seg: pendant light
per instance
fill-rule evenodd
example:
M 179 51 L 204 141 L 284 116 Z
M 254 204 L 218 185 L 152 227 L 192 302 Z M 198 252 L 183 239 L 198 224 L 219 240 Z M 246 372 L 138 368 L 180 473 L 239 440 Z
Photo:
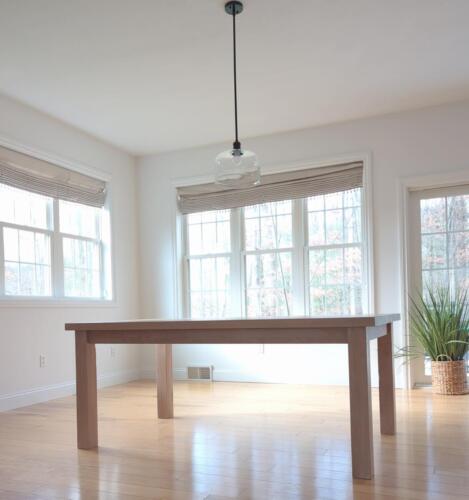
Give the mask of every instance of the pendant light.
M 216 158 L 215 182 L 228 188 L 237 188 L 254 186 L 260 183 L 260 170 L 257 155 L 253 152 L 242 149 L 238 136 L 238 110 L 237 87 L 236 45 L 236 16 L 243 11 L 243 4 L 239 1 L 230 1 L 225 4 L 225 9 L 226 13 L 232 16 L 233 36 L 234 101 L 235 133 L 235 139 L 232 149 L 220 153 Z

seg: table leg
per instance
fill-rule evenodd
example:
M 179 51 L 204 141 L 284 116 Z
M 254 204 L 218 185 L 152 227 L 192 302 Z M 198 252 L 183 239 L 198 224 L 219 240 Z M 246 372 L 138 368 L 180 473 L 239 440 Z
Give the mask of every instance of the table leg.
M 351 432 L 352 463 L 353 477 L 359 479 L 371 479 L 373 475 L 373 439 L 370 380 L 369 343 L 365 328 L 349 328 L 348 334 L 349 380 Z
M 395 411 L 394 372 L 393 363 L 393 351 L 392 328 L 392 323 L 386 324 L 387 334 L 378 338 L 378 355 L 379 377 L 379 391 L 380 413 L 380 426 L 382 434 L 395 435 L 395 422 L 396 418 Z
M 173 387 L 172 364 L 172 344 L 159 344 L 156 346 L 157 354 L 157 399 L 158 417 L 164 419 L 173 418 Z
M 88 449 L 98 447 L 97 403 L 96 351 L 95 345 L 87 343 L 87 332 L 75 332 L 76 377 L 76 393 L 77 415 L 77 445 L 79 449 Z

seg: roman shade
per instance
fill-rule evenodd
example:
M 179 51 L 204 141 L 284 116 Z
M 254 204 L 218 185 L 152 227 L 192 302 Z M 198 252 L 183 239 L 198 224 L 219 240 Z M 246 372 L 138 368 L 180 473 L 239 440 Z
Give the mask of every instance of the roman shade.
M 103 207 L 106 199 L 106 182 L 59 166 L 0 146 L 0 183 L 39 194 L 51 197 L 97 207 Z
M 223 189 L 214 183 L 180 187 L 177 189 L 178 195 L 178 204 L 180 212 L 184 214 L 213 210 L 229 209 L 269 202 L 303 198 L 358 188 L 363 186 L 363 164 L 359 162 L 345 164 L 263 175 L 258 186 L 240 189 Z

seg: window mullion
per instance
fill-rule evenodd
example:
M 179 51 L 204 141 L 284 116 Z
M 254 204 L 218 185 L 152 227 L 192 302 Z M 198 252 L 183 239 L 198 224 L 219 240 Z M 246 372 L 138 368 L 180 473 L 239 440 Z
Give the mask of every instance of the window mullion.
M 231 245 L 230 266 L 231 298 L 231 315 L 239 317 L 244 316 L 245 312 L 244 295 L 244 271 L 242 249 L 243 248 L 242 223 L 242 208 L 231 209 L 230 226 Z
M 52 253 L 51 265 L 52 269 L 52 277 L 53 295 L 57 297 L 64 297 L 64 273 L 63 250 L 62 237 L 60 233 L 59 208 L 59 199 L 53 199 L 53 222 L 52 245 L 51 249 Z
M 292 241 L 293 245 L 292 252 L 292 269 L 293 315 L 303 315 L 307 313 L 306 300 L 306 295 L 305 290 L 307 281 L 308 269 L 306 268 L 305 241 L 305 228 L 304 205 L 304 200 L 298 199 L 292 201 Z
M 97 212 L 95 215 L 95 233 L 98 239 L 97 243 L 99 250 L 99 273 L 100 295 L 100 299 L 105 299 L 106 294 L 105 277 L 105 250 L 102 237 L 101 221 L 102 217 L 100 213 Z
M 189 254 L 188 222 L 188 215 L 181 215 L 182 219 L 181 230 L 181 242 L 183 250 L 182 253 L 183 264 L 182 275 L 182 280 L 183 292 L 181 296 L 183 304 L 182 305 L 183 316 L 189 318 L 191 317 L 190 282 L 189 273 L 190 269 Z
M 370 288 L 372 277 L 370 274 L 370 264 L 371 260 L 368 230 L 367 215 L 366 211 L 368 208 L 365 196 L 365 187 L 361 191 L 361 234 L 360 232 L 361 262 L 362 270 L 361 275 L 362 297 L 362 310 L 366 313 L 372 313 L 372 304 L 375 302 L 371 300 Z
M 3 239 L 4 237 L 3 224 L 0 223 L 0 294 L 4 296 L 5 294 L 6 296 L 5 285 L 5 268 L 4 247 L 4 243 Z

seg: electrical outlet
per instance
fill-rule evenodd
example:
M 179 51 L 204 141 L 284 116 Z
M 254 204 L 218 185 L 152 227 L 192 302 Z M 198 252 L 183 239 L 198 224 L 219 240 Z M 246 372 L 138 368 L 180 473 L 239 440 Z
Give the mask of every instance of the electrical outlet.
M 111 346 L 110 349 L 110 354 L 111 358 L 115 358 L 116 354 L 116 350 L 114 346 Z
M 39 366 L 40 368 L 44 368 L 46 365 L 46 357 L 44 355 L 40 355 L 39 358 Z

